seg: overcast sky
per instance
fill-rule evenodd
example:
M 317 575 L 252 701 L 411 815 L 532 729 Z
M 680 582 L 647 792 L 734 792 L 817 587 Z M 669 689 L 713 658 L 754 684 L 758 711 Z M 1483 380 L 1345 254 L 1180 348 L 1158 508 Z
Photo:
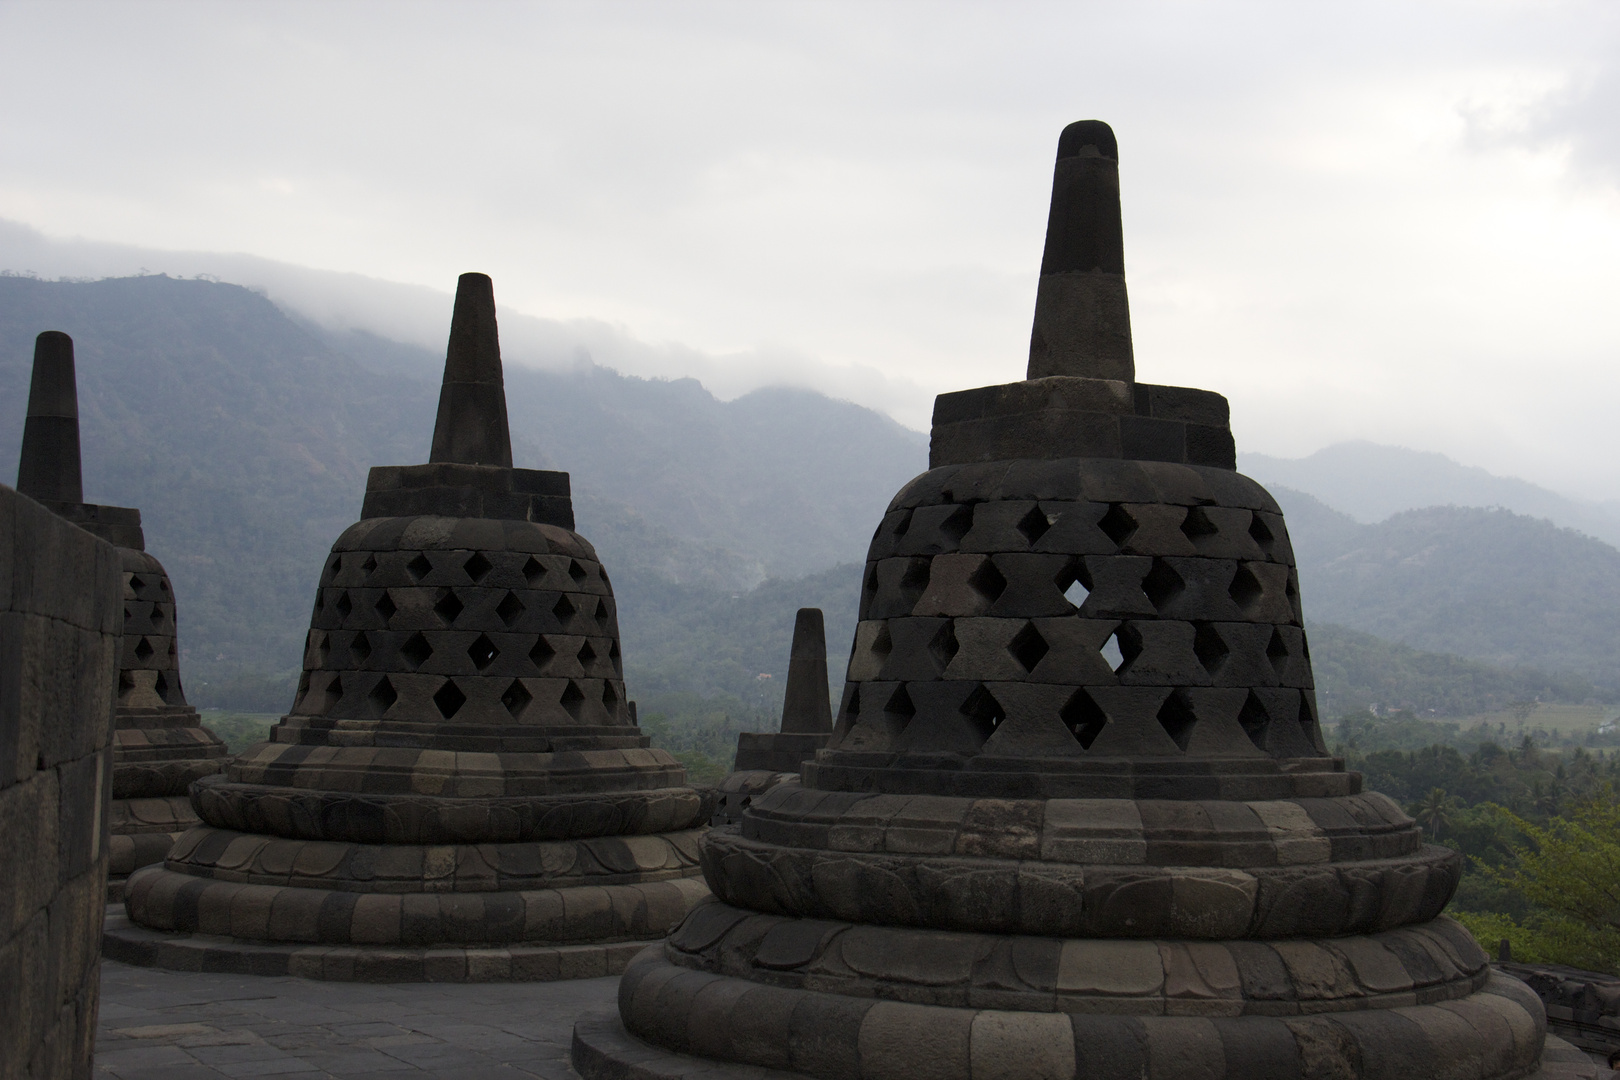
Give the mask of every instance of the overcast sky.
M 559 320 L 600 343 L 598 359 L 640 374 L 697 375 L 723 396 L 782 381 L 858 400 L 925 429 L 933 393 L 1022 377 L 1057 133 L 1068 120 L 1105 118 L 1120 137 L 1127 267 L 1140 378 L 1219 390 L 1231 399 L 1239 448 L 1293 456 L 1354 436 L 1422 448 L 1587 497 L 1620 497 L 1620 4 L 1384 4 L 640 3 L 0 3 L 0 220 L 0 268 L 56 273 L 129 271 L 220 272 L 196 252 L 232 252 L 420 288 L 379 291 L 358 278 L 321 278 L 320 314 L 412 340 L 443 333 L 454 276 L 472 268 L 492 274 L 503 316 Z

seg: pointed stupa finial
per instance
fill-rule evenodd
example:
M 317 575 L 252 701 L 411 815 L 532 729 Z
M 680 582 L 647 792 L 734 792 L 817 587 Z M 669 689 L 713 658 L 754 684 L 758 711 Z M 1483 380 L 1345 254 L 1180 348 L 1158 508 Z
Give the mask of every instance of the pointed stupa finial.
M 1111 127 L 1100 120 L 1070 123 L 1060 134 L 1044 251 L 1039 280 L 1027 379 L 1069 375 L 1134 382 L 1134 364 L 1124 268 L 1117 143 Z
M 797 613 L 791 649 L 781 728 L 781 733 L 826 735 L 832 731 L 832 720 L 823 611 L 816 608 L 800 608 Z
M 74 349 L 71 337 L 59 331 L 47 331 L 37 335 L 28 405 L 17 479 L 17 491 L 43 503 L 83 503 Z
M 488 275 L 467 272 L 459 277 L 430 462 L 513 467 L 492 281 Z

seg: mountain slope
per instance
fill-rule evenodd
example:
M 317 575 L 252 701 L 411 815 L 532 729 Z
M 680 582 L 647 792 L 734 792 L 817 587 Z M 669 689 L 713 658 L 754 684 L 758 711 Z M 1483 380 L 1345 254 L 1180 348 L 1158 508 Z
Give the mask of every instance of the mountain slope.
M 183 668 L 191 695 L 203 704 L 215 700 L 209 688 L 243 676 L 285 675 L 297 666 L 316 578 L 331 541 L 357 516 L 369 466 L 426 460 L 442 361 L 408 346 L 323 332 L 289 318 L 261 296 L 236 286 L 155 276 L 77 283 L 0 276 L 0 478 L 14 477 L 35 333 L 62 329 L 76 338 L 87 499 L 141 507 L 150 549 L 172 573 L 180 605 Z M 508 393 L 516 459 L 520 465 L 566 469 L 573 474 L 578 523 L 628 589 L 619 599 L 626 624 L 640 623 L 641 581 L 738 591 L 771 575 L 795 578 L 864 557 L 866 541 L 895 489 L 926 466 L 926 440 L 875 412 L 803 391 L 759 391 L 727 404 L 694 382 L 633 379 L 584 364 L 569 373 L 509 368 Z
M 1620 686 L 1620 550 L 1580 533 L 1508 511 L 1458 507 L 1433 507 L 1399 513 L 1375 525 L 1361 525 L 1299 492 L 1272 487 L 1287 517 L 1299 569 L 1302 599 L 1308 623 L 1334 623 L 1423 650 L 1465 657 L 1504 667 L 1526 667 L 1584 677 L 1603 689 Z
M 1501 507 L 1523 515 L 1546 518 L 1563 527 L 1572 528 L 1620 546 L 1620 515 L 1613 504 L 1575 500 L 1521 479 L 1497 476 L 1479 468 L 1462 465 L 1438 453 L 1354 441 L 1332 445 L 1302 459 L 1286 459 L 1251 453 L 1238 454 L 1239 470 L 1268 486 L 1279 485 L 1310 494 L 1363 523 L 1376 523 L 1402 511 L 1438 506 Z

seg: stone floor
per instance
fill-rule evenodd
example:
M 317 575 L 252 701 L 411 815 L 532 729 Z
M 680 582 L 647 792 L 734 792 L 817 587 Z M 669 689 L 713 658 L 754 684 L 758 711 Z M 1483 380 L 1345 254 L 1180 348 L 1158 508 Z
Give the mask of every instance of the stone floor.
M 277 1077 L 401 1080 L 430 1076 L 447 1080 L 523 1079 L 578 1080 L 568 1061 L 573 1022 L 582 1012 L 614 1004 L 618 978 L 511 984 L 364 984 L 311 981 L 292 977 L 261 977 L 170 972 L 104 960 L 95 1074 L 97 1080 L 195 1080 L 218 1078 Z

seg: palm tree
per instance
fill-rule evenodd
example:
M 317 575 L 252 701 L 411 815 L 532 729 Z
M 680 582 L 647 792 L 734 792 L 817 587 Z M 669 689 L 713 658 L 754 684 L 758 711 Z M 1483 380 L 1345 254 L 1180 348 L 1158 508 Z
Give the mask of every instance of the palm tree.
M 1436 787 L 1431 789 L 1429 793 L 1415 805 L 1413 817 L 1421 824 L 1432 830 L 1434 839 L 1439 839 L 1442 828 L 1451 824 L 1450 814 L 1456 800 L 1450 799 L 1444 789 Z

